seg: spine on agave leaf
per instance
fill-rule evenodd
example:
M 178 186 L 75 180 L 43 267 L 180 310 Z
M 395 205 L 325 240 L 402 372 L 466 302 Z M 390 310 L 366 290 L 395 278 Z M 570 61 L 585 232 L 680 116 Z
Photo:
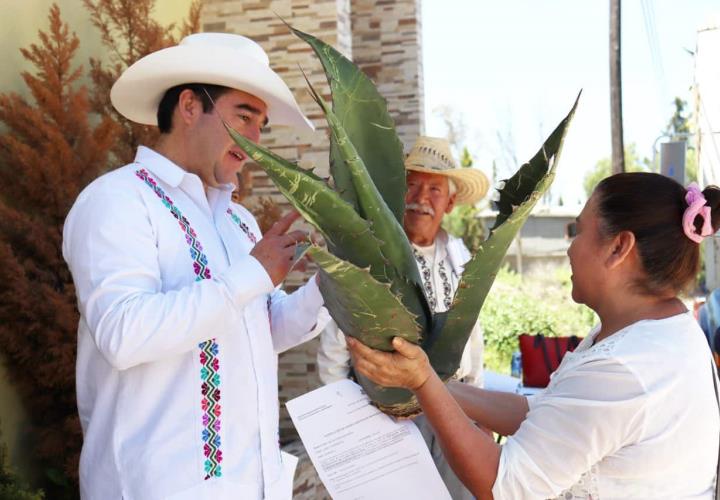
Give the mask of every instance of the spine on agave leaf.
M 446 379 L 452 376 L 458 368 L 464 347 L 509 246 L 537 202 L 552 183 L 565 136 L 579 100 L 579 94 L 571 110 L 546 140 L 536 155 L 516 172 L 500 191 L 499 213 L 494 227 L 490 235 L 470 261 L 466 264 L 450 310 L 445 314 L 435 317 L 432 331 L 422 344 L 439 376 Z

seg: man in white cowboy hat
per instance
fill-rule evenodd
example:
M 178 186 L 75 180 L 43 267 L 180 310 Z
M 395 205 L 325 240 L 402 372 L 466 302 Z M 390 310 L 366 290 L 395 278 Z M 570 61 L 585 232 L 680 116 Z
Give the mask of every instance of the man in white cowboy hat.
M 230 139 L 222 120 L 256 143 L 266 123 L 312 129 L 284 82 L 270 69 L 267 55 L 257 43 L 238 35 L 206 33 L 187 36 L 179 45 L 150 54 L 127 69 L 114 84 L 110 97 L 115 108 L 131 121 L 160 127 L 160 138 L 153 148 L 139 147 L 134 162 L 98 178 L 80 194 L 65 222 L 63 252 L 75 282 L 80 314 L 77 359 L 77 399 L 84 440 L 80 463 L 81 496 L 86 499 L 270 499 L 291 497 L 293 460 L 280 455 L 278 436 L 277 354 L 314 336 L 322 326 L 322 299 L 314 279 L 288 296 L 277 290 L 292 264 L 295 245 L 305 234 L 288 229 L 298 215 L 286 216 L 262 237 L 251 213 L 231 201 L 231 192 L 247 157 Z
M 470 168 L 458 168 L 454 163 L 449 143 L 444 139 L 420 136 L 416 141 L 405 162 L 407 177 L 406 211 L 404 218 L 404 228 L 412 246 L 430 306 L 435 312 L 443 312 L 449 309 L 464 266 L 471 256 L 461 239 L 454 237 L 443 230 L 441 224 L 444 215 L 451 212 L 456 204 L 476 204 L 488 190 L 488 180 L 481 171 Z M 330 321 L 321 335 L 321 343 L 317 356 L 319 375 L 322 381 L 327 384 L 350 376 L 350 357 L 343 334 L 334 321 Z M 481 386 L 483 374 L 483 337 L 480 325 L 476 323 L 464 351 L 456 377 L 469 384 Z M 437 467 L 453 499 L 473 498 L 448 465 L 429 425 L 422 416 L 414 420 L 423 434 Z

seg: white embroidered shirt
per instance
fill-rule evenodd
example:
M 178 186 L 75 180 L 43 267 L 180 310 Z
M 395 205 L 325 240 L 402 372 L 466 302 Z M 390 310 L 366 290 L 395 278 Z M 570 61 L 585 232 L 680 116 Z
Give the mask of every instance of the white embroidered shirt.
M 255 499 L 276 497 L 282 480 L 282 464 L 278 441 L 277 354 L 314 336 L 325 321 L 317 319 L 323 303 L 314 279 L 290 296 L 276 290 L 261 264 L 249 254 L 260 231 L 250 212 L 230 201 L 232 185 L 206 191 L 199 179 L 148 148 L 140 147 L 134 162 L 98 178 L 80 194 L 64 225 L 63 253 L 73 275 L 81 316 L 78 335 L 77 374 L 78 408 L 84 436 L 80 467 L 81 494 L 84 499 Z

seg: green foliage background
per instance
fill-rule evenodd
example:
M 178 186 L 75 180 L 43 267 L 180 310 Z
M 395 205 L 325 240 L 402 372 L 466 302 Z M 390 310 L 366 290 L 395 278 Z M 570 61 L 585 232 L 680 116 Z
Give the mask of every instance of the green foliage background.
M 610 176 L 612 172 L 611 163 L 611 159 L 607 157 L 598 161 L 593 169 L 586 174 L 583 183 L 583 188 L 588 199 L 589 199 L 596 185 L 603 179 Z M 626 172 L 631 172 L 648 171 L 651 163 L 650 159 L 644 158 L 640 158 L 637 152 L 636 144 L 632 143 L 625 147 L 625 166 Z
M 2 441 L 2 433 L 0 433 L 0 500 L 43 500 L 45 496 L 42 491 L 31 488 L 20 479 L 11 468 L 8 457 L 7 446 Z
M 480 319 L 484 331 L 485 347 L 485 365 L 486 369 L 505 374 L 509 373 L 512 353 L 518 349 L 518 336 L 522 333 L 542 333 L 549 336 L 562 336 L 577 335 L 583 338 L 598 321 L 594 312 L 585 306 L 577 304 L 571 298 L 570 268 L 566 266 L 554 266 L 522 277 L 506 267 L 500 271 L 480 313 Z

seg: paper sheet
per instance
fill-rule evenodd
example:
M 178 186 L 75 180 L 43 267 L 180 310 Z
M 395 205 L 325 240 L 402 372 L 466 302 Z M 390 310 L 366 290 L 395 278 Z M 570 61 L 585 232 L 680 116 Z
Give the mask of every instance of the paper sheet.
M 414 423 L 408 420 L 398 421 L 384 414 L 372 405 L 360 386 L 349 380 L 342 380 L 323 387 L 287 402 L 287 408 L 309 455 L 330 495 L 336 500 L 346 500 L 406 498 L 436 500 L 452 500 L 433 462 L 424 440 Z

